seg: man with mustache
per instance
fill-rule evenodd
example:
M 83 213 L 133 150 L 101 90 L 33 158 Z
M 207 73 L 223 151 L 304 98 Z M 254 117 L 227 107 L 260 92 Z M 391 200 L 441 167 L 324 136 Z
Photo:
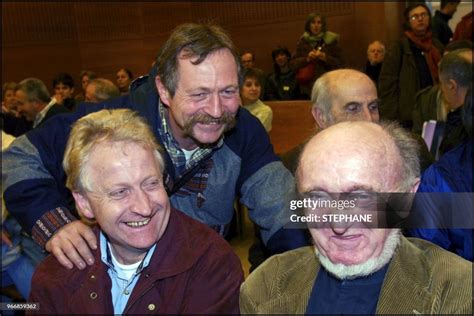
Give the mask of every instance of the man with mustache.
M 302 198 L 317 202 L 329 201 L 344 202 L 344 208 L 305 208 L 305 214 L 311 216 L 308 226 L 314 243 L 314 247 L 304 247 L 271 257 L 251 274 L 241 287 L 240 306 L 242 314 L 305 314 L 312 315 L 335 314 L 339 315 L 358 314 L 363 315 L 386 314 L 394 315 L 405 314 L 472 314 L 472 263 L 424 240 L 414 238 L 410 239 L 401 236 L 400 229 L 387 228 L 386 222 L 375 220 L 392 214 L 385 211 L 387 193 L 395 197 L 402 193 L 415 193 L 419 183 L 419 164 L 417 154 L 417 143 L 400 127 L 393 124 L 357 121 L 338 123 L 322 131 L 311 139 L 303 151 L 296 175 L 298 190 Z M 374 220 L 351 220 L 356 215 L 373 215 Z M 347 215 L 348 220 L 324 220 L 324 215 L 337 215 L 338 219 Z
M 95 262 L 90 250 L 97 248 L 97 240 L 90 228 L 79 221 L 75 220 L 68 200 L 69 192 L 64 186 L 65 175 L 60 163 L 71 124 L 80 117 L 103 108 L 130 108 L 146 118 L 161 145 L 165 150 L 165 172 L 164 181 L 172 205 L 193 218 L 205 223 L 222 235 L 226 234 L 234 212 L 234 202 L 238 196 L 241 202 L 248 207 L 250 219 L 261 228 L 262 238 L 271 251 L 280 251 L 302 245 L 305 241 L 300 231 L 288 231 L 284 229 L 285 196 L 294 192 L 294 180 L 274 153 L 267 134 L 260 122 L 247 111 L 239 107 L 240 59 L 230 38 L 220 27 L 200 24 L 183 24 L 176 28 L 162 47 L 149 77 L 140 78 L 131 85 L 130 94 L 101 104 L 82 106 L 74 113 L 59 118 L 44 128 L 17 140 L 4 156 L 4 168 L 6 175 L 5 195 L 7 206 L 27 230 L 32 232 L 33 238 L 56 256 L 64 266 L 71 268 L 75 265 L 80 269 Z

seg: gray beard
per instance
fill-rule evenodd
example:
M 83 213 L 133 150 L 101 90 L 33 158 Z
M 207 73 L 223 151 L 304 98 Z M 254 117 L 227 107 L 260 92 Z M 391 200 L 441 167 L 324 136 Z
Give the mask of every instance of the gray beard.
M 377 258 L 371 258 L 363 263 L 352 265 L 345 265 L 340 263 L 336 264 L 330 261 L 330 259 L 323 255 L 315 248 L 315 253 L 321 264 L 328 272 L 340 280 L 349 279 L 355 279 L 355 278 L 367 276 L 379 270 L 387 264 L 391 259 L 401 239 L 400 229 L 392 229 L 391 233 L 388 235 L 381 253 Z

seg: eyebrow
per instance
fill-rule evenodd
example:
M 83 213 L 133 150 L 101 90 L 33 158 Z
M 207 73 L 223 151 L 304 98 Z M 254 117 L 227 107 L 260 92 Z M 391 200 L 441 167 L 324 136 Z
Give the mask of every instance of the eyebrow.
M 322 188 L 318 187 L 311 188 L 300 193 L 303 195 L 308 195 L 312 193 L 319 192 L 323 192 L 328 194 L 333 193 L 350 193 L 358 191 L 368 192 L 372 192 L 376 193 L 376 191 L 372 186 L 364 185 L 357 185 L 357 184 L 351 186 L 344 190 L 340 192 L 329 192 L 326 190 Z

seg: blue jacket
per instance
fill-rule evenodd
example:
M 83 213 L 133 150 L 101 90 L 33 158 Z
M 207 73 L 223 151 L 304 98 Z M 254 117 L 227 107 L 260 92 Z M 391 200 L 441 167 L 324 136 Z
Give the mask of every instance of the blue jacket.
M 177 192 L 170 197 L 172 205 L 191 217 L 209 225 L 222 233 L 223 226 L 230 224 L 234 211 L 234 202 L 238 196 L 241 202 L 248 207 L 250 219 L 260 227 L 263 239 L 271 250 L 278 252 L 304 245 L 306 242 L 302 231 L 281 229 L 289 219 L 288 199 L 293 197 L 295 188 L 293 176 L 283 165 L 274 152 L 268 136 L 260 122 L 245 109 L 240 108 L 237 114 L 237 126 L 225 134 L 223 145 L 213 151 L 212 156 L 200 171 Z M 146 76 L 132 84 L 131 94 L 107 101 L 100 104 L 81 104 L 74 113 L 59 115 L 46 122 L 42 127 L 18 138 L 3 156 L 3 171 L 5 179 L 4 191 L 7 207 L 27 231 L 31 231 L 34 239 L 39 243 L 44 245 L 57 229 L 75 218 L 68 210 L 72 206 L 69 190 L 64 186 L 66 177 L 62 165 L 64 151 L 72 123 L 89 113 L 102 109 L 129 108 L 136 111 L 146 118 L 160 143 L 161 139 L 157 130 L 161 120 L 158 109 L 159 99 L 156 89 Z M 171 161 L 169 155 L 165 153 L 166 171 L 173 182 L 177 182 L 177 172 Z M 272 236 L 272 243 L 267 243 Z
M 447 153 L 437 162 L 430 167 L 423 173 L 420 186 L 417 192 L 473 192 L 473 154 L 472 150 L 473 140 L 468 140 Z M 472 241 L 473 233 L 473 229 L 463 229 L 462 228 L 446 228 L 434 229 L 420 228 L 410 229 L 407 233 L 411 236 L 422 238 L 430 241 L 473 262 L 473 246 Z M 467 214 L 462 218 L 472 218 L 472 195 L 465 201 L 460 201 L 458 196 L 451 200 L 449 196 L 445 195 L 439 198 L 425 194 L 421 205 L 417 205 L 417 210 L 431 212 L 433 207 L 438 208 L 433 213 L 438 213 L 455 208 L 457 213 L 461 205 L 469 205 L 461 208 L 471 214 Z

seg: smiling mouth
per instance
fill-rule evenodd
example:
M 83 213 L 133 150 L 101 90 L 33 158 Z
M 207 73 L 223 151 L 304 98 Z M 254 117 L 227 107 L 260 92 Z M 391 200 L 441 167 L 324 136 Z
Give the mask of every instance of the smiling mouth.
M 140 221 L 126 222 L 125 224 L 130 227 L 142 227 L 146 225 L 150 222 L 151 219 L 149 218 L 142 221 Z

